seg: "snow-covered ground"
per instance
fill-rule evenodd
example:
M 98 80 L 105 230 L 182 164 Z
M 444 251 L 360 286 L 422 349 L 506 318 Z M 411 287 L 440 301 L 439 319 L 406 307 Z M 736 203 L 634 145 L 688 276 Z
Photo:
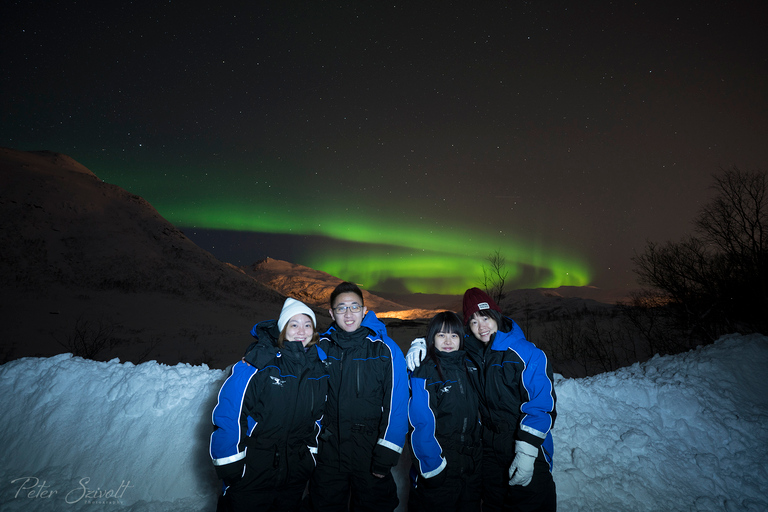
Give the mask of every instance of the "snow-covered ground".
M 560 511 L 768 511 L 768 383 L 768 337 L 730 335 L 713 344 L 682 355 L 655 358 L 645 363 L 585 379 L 557 379 L 558 415 L 555 431 L 555 476 Z M 0 365 L 0 393 L 3 403 L 0 419 L 1 461 L 0 509 L 4 511 L 213 511 L 218 485 L 207 453 L 211 412 L 226 372 L 202 366 L 98 362 L 61 355 L 48 358 L 25 358 Z

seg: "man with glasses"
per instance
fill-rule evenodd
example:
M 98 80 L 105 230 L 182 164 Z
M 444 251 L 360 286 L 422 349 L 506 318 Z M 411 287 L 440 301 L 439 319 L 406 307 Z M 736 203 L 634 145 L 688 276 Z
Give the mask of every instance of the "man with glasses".
M 334 322 L 318 343 L 327 355 L 325 362 L 330 378 L 325 413 L 323 417 L 316 468 L 310 481 L 308 504 L 317 512 L 345 510 L 350 503 L 352 510 L 392 511 L 398 506 L 397 487 L 390 470 L 397 464 L 408 428 L 407 407 L 409 396 L 405 360 L 399 347 L 387 336 L 384 324 L 365 307 L 361 290 L 354 283 L 343 282 L 332 292 L 329 311 Z

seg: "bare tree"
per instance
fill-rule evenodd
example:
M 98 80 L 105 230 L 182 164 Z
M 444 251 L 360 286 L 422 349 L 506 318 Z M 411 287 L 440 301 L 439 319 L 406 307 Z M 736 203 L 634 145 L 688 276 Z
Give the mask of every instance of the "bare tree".
M 506 265 L 505 257 L 501 254 L 499 249 L 487 256 L 486 260 L 488 264 L 482 266 L 483 278 L 481 283 L 486 293 L 491 296 L 499 305 L 504 296 L 504 288 L 509 272 Z
M 95 359 L 97 355 L 105 348 L 111 348 L 116 342 L 113 334 L 115 327 L 112 322 L 101 317 L 98 321 L 94 322 L 85 319 L 83 313 L 76 319 L 74 329 L 62 340 L 55 336 L 56 341 L 63 347 L 69 351 L 74 355 L 88 359 Z
M 742 172 L 736 167 L 723 171 L 722 175 L 714 177 L 717 196 L 711 203 L 704 207 L 695 223 L 703 241 L 714 244 L 722 253 L 738 260 L 745 260 L 756 269 L 768 250 L 768 184 L 765 172 Z
M 744 172 L 734 167 L 714 177 L 715 198 L 702 209 L 695 221 L 696 234 L 678 242 L 668 242 L 664 245 L 649 242 L 644 253 L 633 258 L 640 283 L 663 291 L 672 300 L 667 306 L 673 313 L 682 331 L 689 333 L 692 338 L 712 339 L 726 332 L 743 331 L 759 331 L 768 327 L 768 253 L 768 181 L 764 172 Z

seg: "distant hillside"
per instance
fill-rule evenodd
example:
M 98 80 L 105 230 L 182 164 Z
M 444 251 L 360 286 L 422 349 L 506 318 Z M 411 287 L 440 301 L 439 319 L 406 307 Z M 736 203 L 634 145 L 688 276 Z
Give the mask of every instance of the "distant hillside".
M 105 341 L 93 358 L 106 360 L 115 357 L 136 362 L 153 359 L 167 364 L 186 362 L 223 368 L 238 359 L 252 340 L 248 333 L 255 322 L 277 317 L 286 295 L 305 301 L 317 311 L 320 330 L 331 324 L 327 304 L 331 291 L 342 279 L 303 266 L 269 258 L 241 269 L 219 260 L 196 245 L 157 212 L 146 200 L 99 179 L 94 173 L 66 155 L 46 151 L 28 152 L 0 148 L 0 362 L 24 356 L 48 356 L 64 352 L 78 352 L 77 342 Z M 365 303 L 387 324 L 390 335 L 405 351 L 413 337 L 423 336 L 427 321 L 440 309 L 461 309 L 461 296 L 443 296 L 419 294 L 381 297 L 364 290 Z M 514 316 L 555 308 L 576 309 L 597 303 L 577 298 L 584 289 L 563 289 L 510 292 L 501 307 Z M 600 290 L 586 290 L 587 296 L 599 300 Z
M 150 359 L 170 364 L 185 362 L 223 367 L 239 358 L 251 339 L 248 332 L 255 322 L 277 317 L 285 296 L 290 295 L 305 301 L 317 310 L 319 328 L 324 329 L 332 322 L 327 312 L 330 292 L 342 280 L 322 272 L 276 260 L 266 260 L 242 269 L 221 261 L 196 245 L 155 210 L 146 200 L 99 179 L 94 173 L 68 156 L 47 151 L 25 152 L 0 147 L 0 362 L 24 356 L 47 356 L 77 350 L 77 341 L 91 343 L 98 338 L 106 342 L 93 358 L 106 359 L 117 357 L 137 362 Z M 405 307 L 365 292 L 366 304 L 377 312 L 402 311 Z M 400 318 L 429 314 L 412 310 L 401 314 Z
M 106 183 L 68 156 L 49 152 L 23 152 L 2 148 L 0 155 L 0 285 L 35 289 L 47 284 L 56 283 L 82 288 L 131 292 L 154 291 L 184 296 L 221 300 L 229 296 L 252 299 L 279 300 L 275 293 L 251 279 L 234 266 L 221 262 L 196 245 L 157 212 L 147 201 L 117 186 Z
M 0 360 L 29 355 L 50 355 L 63 352 L 79 337 L 96 337 L 99 333 L 110 337 L 98 357 L 147 358 L 165 362 L 215 362 L 221 366 L 240 356 L 250 338 L 247 333 L 255 321 L 275 317 L 285 297 L 195 245 L 142 198 L 104 181 L 70 157 L 46 151 L 26 152 L 0 148 L 0 334 Z
M 249 266 L 241 267 L 248 275 L 263 283 L 284 295 L 293 297 L 323 309 L 328 309 L 330 295 L 333 290 L 343 280 L 327 273 L 297 264 L 271 258 L 267 258 Z M 387 300 L 363 290 L 363 296 L 366 306 L 376 311 L 400 311 L 408 308 L 394 302 Z

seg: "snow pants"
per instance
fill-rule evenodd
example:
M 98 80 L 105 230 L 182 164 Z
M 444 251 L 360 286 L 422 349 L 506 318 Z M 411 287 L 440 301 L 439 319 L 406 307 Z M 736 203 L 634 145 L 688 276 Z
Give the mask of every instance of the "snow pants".
M 341 449 L 337 438 L 327 431 L 325 436 L 321 436 L 317 465 L 310 480 L 308 495 L 302 510 L 311 510 L 315 512 L 335 512 L 348 509 L 357 512 L 393 512 L 398 506 L 397 486 L 390 469 L 381 479 L 372 475 L 373 452 L 376 440 L 375 431 L 371 428 L 354 428 L 341 439 Z
M 310 480 L 309 495 L 307 499 L 307 506 L 302 510 L 311 510 L 315 512 L 335 512 L 348 509 L 357 512 L 393 512 L 398 505 L 397 487 L 390 470 L 383 478 L 374 477 L 369 469 L 358 471 L 341 471 L 337 468 L 319 463 Z
M 410 490 L 408 508 L 408 512 L 430 512 L 434 511 L 449 512 L 479 512 L 481 495 L 481 451 L 479 446 L 473 449 L 462 449 L 458 451 L 445 449 L 444 454 L 447 464 L 443 471 L 444 475 L 438 475 L 430 479 L 424 479 L 417 475 Z M 438 482 L 430 483 L 430 480 L 438 479 Z M 414 472 L 418 475 L 418 470 L 413 468 Z
M 299 510 L 303 494 L 310 476 L 314 468 L 314 461 L 306 445 L 301 444 L 279 449 L 275 447 L 260 449 L 249 447 L 246 456 L 245 473 L 241 479 L 228 486 L 218 502 L 217 512 L 294 512 Z
M 522 512 L 555 512 L 557 507 L 556 488 L 547 461 L 540 452 L 534 464 L 534 472 L 532 480 L 527 486 L 509 486 L 509 468 L 514 459 L 515 438 L 513 432 L 495 433 L 487 429 L 483 429 L 482 493 L 483 505 L 483 512 L 509 511 Z

